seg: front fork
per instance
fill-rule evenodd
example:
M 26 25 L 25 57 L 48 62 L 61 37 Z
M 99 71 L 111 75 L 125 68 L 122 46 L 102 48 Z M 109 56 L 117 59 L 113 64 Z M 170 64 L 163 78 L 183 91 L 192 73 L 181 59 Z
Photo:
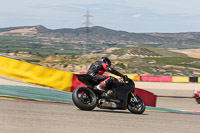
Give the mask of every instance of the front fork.
M 131 96 L 130 102 L 138 102 L 138 98 L 137 100 L 136 96 L 137 95 L 132 92 L 131 93 L 132 97 Z

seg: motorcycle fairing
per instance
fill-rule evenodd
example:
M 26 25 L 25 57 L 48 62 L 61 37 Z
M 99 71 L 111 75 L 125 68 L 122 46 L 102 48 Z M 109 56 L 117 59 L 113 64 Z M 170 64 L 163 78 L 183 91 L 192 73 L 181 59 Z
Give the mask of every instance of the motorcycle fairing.
M 117 99 L 121 101 L 122 102 L 118 103 L 118 108 L 121 109 L 126 109 L 127 107 L 128 94 L 133 91 L 135 91 L 135 88 L 131 85 L 127 83 L 125 83 L 120 86 L 113 85 L 112 88 L 114 94 L 116 98 Z M 130 89 L 131 88 L 133 89 Z

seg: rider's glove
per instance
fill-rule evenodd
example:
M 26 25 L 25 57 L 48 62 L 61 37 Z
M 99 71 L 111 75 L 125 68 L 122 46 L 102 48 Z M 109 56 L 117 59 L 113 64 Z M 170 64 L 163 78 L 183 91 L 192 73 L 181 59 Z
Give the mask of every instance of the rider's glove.
M 128 76 L 127 75 L 123 75 L 123 79 L 124 81 L 128 81 Z

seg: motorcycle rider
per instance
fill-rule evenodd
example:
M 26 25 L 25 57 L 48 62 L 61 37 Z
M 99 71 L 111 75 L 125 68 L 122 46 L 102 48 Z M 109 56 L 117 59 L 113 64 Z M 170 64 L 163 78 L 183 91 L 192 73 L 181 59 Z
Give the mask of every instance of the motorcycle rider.
M 112 83 L 115 79 L 114 77 L 108 76 L 103 76 L 104 72 L 106 71 L 121 77 L 125 80 L 129 79 L 128 78 L 127 75 L 124 75 L 119 72 L 113 68 L 111 66 L 111 61 L 106 57 L 101 57 L 101 60 L 99 61 L 97 61 L 92 64 L 91 65 L 88 70 L 87 74 L 91 76 L 92 78 L 93 79 L 99 82 L 101 82 L 93 89 L 96 89 L 100 91 L 105 91 L 106 87 L 107 87 L 112 84 Z
M 194 96 L 193 96 L 197 102 L 198 103 L 200 104 L 200 91 L 196 90 L 198 89 L 196 87 L 194 91 Z

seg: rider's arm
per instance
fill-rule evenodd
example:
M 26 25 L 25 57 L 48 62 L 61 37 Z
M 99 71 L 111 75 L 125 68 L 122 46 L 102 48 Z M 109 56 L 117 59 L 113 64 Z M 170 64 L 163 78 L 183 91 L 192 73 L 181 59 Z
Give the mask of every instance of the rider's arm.
M 103 67 L 106 71 L 121 77 L 125 76 L 113 68 L 108 66 L 106 63 L 103 63 Z
M 109 72 L 118 76 L 122 77 L 125 76 L 113 68 L 112 67 L 108 67 L 108 72 Z

